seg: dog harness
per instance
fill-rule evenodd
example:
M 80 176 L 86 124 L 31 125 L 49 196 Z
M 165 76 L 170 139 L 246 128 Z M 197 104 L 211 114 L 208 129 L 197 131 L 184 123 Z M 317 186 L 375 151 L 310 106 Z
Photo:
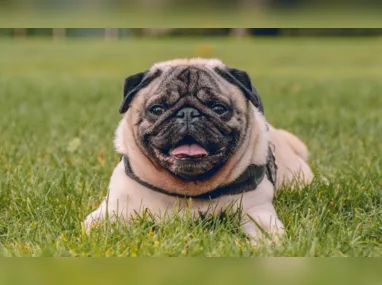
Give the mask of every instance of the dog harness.
M 266 164 L 260 165 L 251 164 L 246 169 L 239 177 L 229 184 L 218 187 L 206 193 L 194 196 L 190 195 L 184 195 L 176 193 L 171 193 L 142 180 L 136 176 L 132 169 L 127 155 L 122 155 L 121 160 L 123 160 L 126 175 L 133 180 L 147 188 L 160 193 L 181 198 L 204 199 L 214 199 L 226 195 L 240 194 L 255 190 L 262 181 L 266 175 L 270 182 L 275 186 L 277 167 L 273 153 L 270 145 Z

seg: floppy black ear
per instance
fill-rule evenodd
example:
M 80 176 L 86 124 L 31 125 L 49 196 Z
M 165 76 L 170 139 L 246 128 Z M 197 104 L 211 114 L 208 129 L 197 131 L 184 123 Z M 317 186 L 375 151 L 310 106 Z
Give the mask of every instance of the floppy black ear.
M 123 95 L 123 100 L 121 105 L 119 111 L 121 114 L 125 113 L 128 109 L 131 102 L 135 94 L 142 88 L 141 86 L 143 82 L 146 72 L 141 72 L 130 76 L 126 78 L 124 82 Z
M 147 85 L 161 74 L 161 71 L 157 70 L 154 74 L 149 75 L 148 71 L 143 72 L 132 75 L 126 78 L 124 82 L 123 99 L 122 103 L 120 107 L 119 111 L 121 114 L 125 113 L 128 109 L 131 102 L 138 91 L 147 86 Z
M 252 86 L 250 78 L 246 72 L 238 69 L 228 67 L 225 69 L 216 68 L 215 70 L 218 74 L 224 78 L 232 84 L 236 85 L 242 91 L 246 97 L 260 112 L 264 113 L 264 108 L 260 96 L 255 88 Z

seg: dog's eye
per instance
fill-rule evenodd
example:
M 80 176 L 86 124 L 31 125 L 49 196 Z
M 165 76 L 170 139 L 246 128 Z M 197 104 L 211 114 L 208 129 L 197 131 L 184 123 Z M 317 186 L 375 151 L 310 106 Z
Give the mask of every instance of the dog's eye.
M 165 108 L 161 105 L 155 105 L 153 106 L 149 109 L 150 113 L 154 114 L 155 116 L 159 116 L 163 114 L 165 112 Z
M 212 109 L 213 111 L 219 115 L 223 115 L 224 114 L 228 111 L 227 107 L 222 104 L 217 104 L 213 106 Z

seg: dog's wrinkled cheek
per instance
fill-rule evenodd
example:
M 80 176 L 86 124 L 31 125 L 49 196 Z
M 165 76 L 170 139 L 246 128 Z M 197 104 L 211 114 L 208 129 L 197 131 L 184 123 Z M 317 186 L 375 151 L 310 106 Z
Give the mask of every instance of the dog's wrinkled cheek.
M 155 147 L 162 150 L 168 150 L 169 148 L 177 143 L 184 132 L 184 126 L 175 123 L 174 120 L 170 120 L 161 125 L 156 128 L 151 132 L 147 134 L 148 139 L 149 143 L 153 145 Z
M 224 136 L 224 132 L 212 123 L 206 120 L 207 121 L 201 121 L 197 123 L 192 127 L 190 131 L 201 144 L 201 145 L 205 146 L 210 149 L 215 147 L 219 149 L 225 146 L 230 143 L 230 138 L 229 134 Z
M 236 145 L 240 132 L 237 130 L 230 130 L 226 127 L 212 122 L 204 118 L 204 119 L 188 125 L 179 122 L 175 119 L 171 119 L 157 126 L 153 126 L 150 128 L 141 127 L 141 139 L 145 147 L 149 147 L 151 145 L 159 149 L 168 151 L 172 147 L 173 147 L 182 139 L 186 136 L 191 136 L 201 145 L 210 151 L 214 152 L 224 148 L 229 148 Z
M 145 154 L 150 156 L 152 154 L 148 153 L 150 142 L 149 138 L 150 139 L 152 132 L 152 127 L 151 123 L 146 120 L 142 120 L 142 122 L 137 126 L 137 131 L 136 142 Z

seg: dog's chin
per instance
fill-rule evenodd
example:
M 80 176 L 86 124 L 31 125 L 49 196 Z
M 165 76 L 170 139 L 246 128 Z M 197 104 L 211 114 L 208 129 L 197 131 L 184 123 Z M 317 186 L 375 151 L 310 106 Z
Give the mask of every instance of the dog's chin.
M 160 166 L 168 171 L 173 175 L 179 179 L 186 181 L 201 181 L 207 179 L 213 175 L 222 167 L 226 160 L 226 147 L 212 153 L 194 156 L 175 155 L 170 151 L 164 151 L 154 147 L 151 147 L 155 155 L 155 159 Z

